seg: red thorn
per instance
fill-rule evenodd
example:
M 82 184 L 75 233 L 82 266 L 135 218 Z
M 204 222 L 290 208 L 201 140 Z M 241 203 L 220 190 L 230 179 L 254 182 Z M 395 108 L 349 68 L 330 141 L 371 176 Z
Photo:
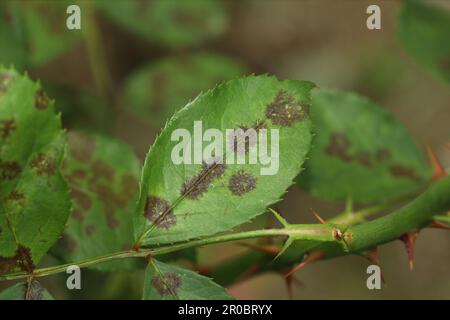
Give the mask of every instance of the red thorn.
M 212 272 L 212 269 L 210 267 L 204 266 L 199 266 L 198 265 L 197 270 L 199 273 L 200 274 L 204 276 L 211 276 Z
M 402 235 L 400 239 L 403 241 L 406 247 L 408 257 L 409 267 L 410 270 L 413 270 L 414 264 L 414 247 L 415 241 L 418 235 L 418 231 L 414 231 L 412 232 L 408 232 Z
M 259 251 L 271 256 L 275 257 L 279 254 L 281 250 L 279 246 L 277 245 L 263 245 L 251 243 L 240 242 L 236 244 Z
M 326 224 L 326 221 L 316 212 L 311 208 L 312 209 L 310 209 L 313 214 L 316 218 L 321 224 Z
M 151 255 L 147 255 L 145 258 L 147 262 L 147 263 L 151 263 L 151 262 L 153 258 Z
M 303 283 L 297 279 L 296 279 L 294 275 L 289 275 L 285 277 L 285 281 L 288 293 L 288 296 L 291 301 L 293 298 L 293 284 L 302 285 L 303 285 Z
M 255 274 L 260 270 L 260 265 L 257 263 L 253 263 L 255 264 L 250 265 L 248 269 L 239 277 L 238 281 L 242 281 L 247 279 L 251 277 L 251 276 Z
M 301 269 L 308 264 L 315 261 L 320 259 L 324 257 L 325 255 L 325 253 L 321 251 L 314 251 L 310 253 L 309 253 L 305 259 L 300 263 L 289 271 L 285 276 L 288 277 L 295 273 L 296 272 Z
M 429 157 L 429 161 L 431 165 L 433 170 L 433 174 L 432 178 L 433 180 L 437 180 L 445 176 L 446 176 L 446 172 L 444 168 L 440 162 L 438 158 L 432 149 L 429 145 L 426 146 L 428 157 Z
M 140 250 L 140 244 L 136 243 L 133 245 L 132 251 L 133 250 L 137 252 L 141 251 Z
M 378 247 L 376 247 L 372 249 L 361 254 L 364 257 L 368 260 L 371 264 L 379 266 L 381 271 L 381 279 L 384 284 L 386 284 L 385 278 L 381 268 L 378 250 Z
M 445 224 L 440 223 L 436 221 L 432 221 L 428 227 L 431 228 L 442 229 L 446 230 L 450 230 L 450 226 L 449 226 Z

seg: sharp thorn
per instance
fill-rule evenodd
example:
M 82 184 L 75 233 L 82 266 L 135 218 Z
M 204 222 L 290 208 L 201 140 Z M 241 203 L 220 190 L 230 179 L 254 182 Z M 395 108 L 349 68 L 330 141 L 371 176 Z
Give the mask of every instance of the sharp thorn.
M 446 176 L 446 172 L 444 168 L 436 155 L 432 149 L 429 145 L 426 145 L 427 152 L 429 160 L 430 163 L 432 167 L 433 173 L 432 180 L 437 180 L 445 176 Z
M 304 267 L 308 264 L 317 260 L 319 260 L 325 256 L 324 252 L 320 251 L 314 251 L 310 253 L 309 253 L 303 261 L 296 266 L 291 269 L 285 276 L 288 277 L 292 275 Z
M 326 224 L 326 221 L 315 211 L 312 208 L 310 209 L 312 213 L 318 221 L 322 224 Z
M 289 226 L 288 222 L 277 212 L 274 210 L 270 208 L 267 209 L 271 212 L 272 212 L 272 213 L 279 222 L 285 227 Z
M 409 268 L 412 271 L 414 267 L 414 247 L 415 241 L 418 235 L 418 231 L 414 231 L 412 232 L 408 232 L 402 235 L 400 239 L 404 242 L 407 251 Z
M 442 229 L 446 230 L 450 230 L 450 226 L 436 221 L 432 221 L 428 226 L 430 228 Z

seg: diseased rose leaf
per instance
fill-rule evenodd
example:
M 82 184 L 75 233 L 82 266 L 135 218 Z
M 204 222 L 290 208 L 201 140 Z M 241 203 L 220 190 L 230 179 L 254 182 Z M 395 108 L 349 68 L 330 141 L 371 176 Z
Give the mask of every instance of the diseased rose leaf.
M 310 93 L 313 84 L 305 81 L 278 81 L 275 77 L 263 76 L 251 76 L 227 82 L 210 91 L 202 94 L 173 116 L 151 148 L 145 162 L 140 187 L 140 196 L 134 218 L 135 236 L 138 244 L 142 245 L 177 242 L 225 231 L 248 221 L 265 211 L 268 206 L 278 201 L 300 171 L 304 160 L 310 146 L 312 125 L 309 119 Z M 174 164 L 171 155 L 174 147 L 179 144 L 179 140 L 171 141 L 171 135 L 177 129 L 186 129 L 194 140 L 193 131 L 194 121 L 202 121 L 203 132 L 214 127 L 222 133 L 223 139 L 221 152 L 228 158 L 235 158 L 237 152 L 247 164 L 213 163 L 208 164 L 199 160 L 197 164 Z M 279 158 L 274 155 L 273 172 L 261 173 L 271 165 L 258 162 L 249 165 L 249 155 L 258 149 L 256 143 L 242 143 L 245 154 L 237 149 L 227 145 L 227 129 L 252 128 L 261 135 L 268 136 L 267 152 L 271 155 L 272 139 L 279 133 Z M 211 143 L 204 142 L 203 148 Z M 275 159 L 280 164 L 277 168 Z
M 0 292 L 0 300 L 54 300 L 53 296 L 36 280 L 33 279 L 30 283 L 18 283 Z
M 143 292 L 143 300 L 224 300 L 233 299 L 228 294 L 224 288 L 215 283 L 211 279 L 189 270 L 172 265 L 160 262 L 156 260 L 152 260 L 147 267 Z
M 150 63 L 132 74 L 126 81 L 124 92 L 124 110 L 150 122 L 150 123 L 159 127 L 180 107 L 200 92 L 205 91 L 223 81 L 232 79 L 244 73 L 244 68 L 232 60 L 224 56 L 206 53 L 192 54 L 166 58 L 162 60 Z
M 448 9 L 443 6 L 439 7 L 431 5 L 425 1 L 409 0 L 403 2 L 403 6 L 398 21 L 398 36 L 400 41 L 407 52 L 434 74 L 450 83 L 450 13 Z
M 320 89 L 314 89 L 312 93 L 312 119 L 314 123 L 315 131 L 312 148 L 306 163 L 306 170 L 300 174 L 297 180 L 300 186 L 317 196 L 326 199 L 345 200 L 349 198 L 356 202 L 363 203 L 392 199 L 416 191 L 426 183 L 430 176 L 430 171 L 425 158 L 400 122 L 387 112 L 366 98 L 350 93 Z
M 70 201 L 68 188 L 59 170 L 63 158 L 65 143 L 65 136 L 60 124 L 60 116 L 55 114 L 53 103 L 42 90 L 40 84 L 32 82 L 27 76 L 22 76 L 13 70 L 0 67 L 0 273 L 21 269 L 30 272 L 59 237 L 64 227 L 70 211 Z
M 96 0 L 95 3 L 99 9 L 114 21 L 128 30 L 146 39 L 161 45 L 169 47 L 180 47 L 197 45 L 206 40 L 214 38 L 222 34 L 226 28 L 227 22 L 225 11 L 221 2 L 216 0 L 190 0 L 176 1 L 154 0 L 150 1 L 146 0 L 139 0 L 135 1 L 121 0 L 115 1 L 113 6 L 109 0 Z
M 138 195 L 138 184 L 141 165 L 130 147 L 116 140 L 102 136 L 73 131 L 68 133 L 68 148 L 62 171 L 71 191 L 73 210 L 62 238 L 55 249 L 57 255 L 62 257 L 68 262 L 91 258 L 131 248 L 134 242 L 132 215 Z M 123 259 L 95 265 L 93 268 L 104 271 L 125 270 L 139 266 L 134 259 Z

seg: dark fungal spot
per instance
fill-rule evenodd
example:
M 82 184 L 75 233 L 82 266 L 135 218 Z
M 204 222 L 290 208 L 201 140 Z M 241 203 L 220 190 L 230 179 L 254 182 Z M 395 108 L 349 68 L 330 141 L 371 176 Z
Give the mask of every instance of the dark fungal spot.
M 20 164 L 14 161 L 7 161 L 1 162 L 0 160 L 0 178 L 3 180 L 12 180 L 14 179 L 20 174 L 21 170 Z
M 27 283 L 24 287 L 24 299 L 27 300 L 42 300 L 43 298 L 44 287 L 36 280 L 32 278 L 31 282 Z
M 41 176 L 45 174 L 49 176 L 55 174 L 56 170 L 56 166 L 54 160 L 49 156 L 42 153 L 39 153 L 35 159 L 33 159 L 30 166 L 37 169 L 37 173 L 40 177 Z
M 39 110 L 44 110 L 47 108 L 50 101 L 48 97 L 44 91 L 40 89 L 35 94 L 35 107 Z
M 280 90 L 276 96 L 274 101 L 267 105 L 266 112 L 266 117 L 270 119 L 273 124 L 287 127 L 290 126 L 296 122 L 305 120 L 305 119 L 309 118 L 309 113 L 310 109 L 309 104 L 301 101 L 295 101 L 293 96 L 289 95 L 285 90 Z
M 156 276 L 151 280 L 151 284 L 153 288 L 155 288 L 159 295 L 163 296 L 166 295 L 176 295 L 182 283 L 181 277 L 177 274 L 172 272 L 168 272 L 158 276 Z
M 96 159 L 98 160 L 95 160 L 92 166 L 93 175 L 91 179 L 89 180 L 92 182 L 99 179 L 103 179 L 107 181 L 108 182 L 113 182 L 114 180 L 114 175 L 115 173 L 113 168 L 102 160 Z
M 390 172 L 392 176 L 402 178 L 406 178 L 415 181 L 419 181 L 421 180 L 415 169 L 410 167 L 406 167 L 401 165 L 391 165 L 389 168 Z
M 82 222 L 84 219 L 84 215 L 85 217 L 84 211 L 77 208 L 75 208 L 72 213 L 72 217 L 80 222 Z
M 7 119 L 5 120 L 0 120 L 0 137 L 4 139 L 10 136 L 12 132 L 16 130 L 16 123 L 14 119 Z
M 331 156 L 334 156 L 340 159 L 345 162 L 351 162 L 352 158 L 349 154 L 349 149 L 351 145 L 350 141 L 345 134 L 336 132 L 330 136 L 330 140 L 328 145 L 325 149 L 325 152 Z
M 71 188 L 70 193 L 71 191 L 71 196 L 74 200 L 77 206 L 83 210 L 88 210 L 91 208 L 92 204 L 91 200 L 88 194 L 84 192 L 77 188 Z
M 4 257 L 0 256 L 0 273 L 4 273 L 9 272 L 14 270 L 18 267 L 19 269 L 28 273 L 32 273 L 35 267 L 31 256 L 31 252 L 29 248 L 22 245 L 19 245 L 16 251 L 14 256 L 10 257 Z
M 207 162 L 203 162 L 201 171 L 196 175 L 182 184 L 181 191 L 181 195 L 189 199 L 197 199 L 207 191 L 209 187 L 214 181 L 222 176 L 225 172 L 226 167 L 225 165 L 214 160 L 211 160 Z
M 450 72 L 450 56 L 448 55 L 447 55 L 443 57 L 439 60 L 439 66 L 444 70 L 447 72 Z
M 379 162 L 384 162 L 390 160 L 391 156 L 390 150 L 386 149 L 378 149 L 376 153 L 376 160 Z
M 24 199 L 24 197 L 25 197 L 23 193 L 16 190 L 13 190 L 8 194 L 7 199 L 13 201 L 18 201 Z
M 265 124 L 263 120 L 258 120 L 249 128 L 244 125 L 240 125 L 238 129 L 236 129 L 230 133 L 228 137 L 229 145 L 230 149 L 236 153 L 242 155 L 249 152 L 252 147 L 255 146 L 258 138 L 257 136 L 260 130 L 265 128 Z
M 251 190 L 255 189 L 256 185 L 256 178 L 251 175 L 252 174 L 247 173 L 242 170 L 239 171 L 233 174 L 229 181 L 228 187 L 232 194 L 239 196 L 241 196 L 246 193 L 250 192 Z
M 115 215 L 115 207 L 111 204 L 107 202 L 105 203 L 104 204 L 104 208 L 103 208 L 106 218 L 107 226 L 111 229 L 115 229 L 119 227 L 119 222 Z
M 158 227 L 168 229 L 176 224 L 176 218 L 170 205 L 167 201 L 161 198 L 154 196 L 148 196 L 147 199 L 144 210 L 144 216 L 155 225 Z

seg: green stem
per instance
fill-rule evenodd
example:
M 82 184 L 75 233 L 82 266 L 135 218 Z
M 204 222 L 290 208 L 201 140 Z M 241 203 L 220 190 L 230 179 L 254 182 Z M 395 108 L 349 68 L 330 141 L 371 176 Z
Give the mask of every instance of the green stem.
M 103 262 L 120 259 L 136 257 L 156 256 L 194 247 L 199 247 L 212 244 L 265 237 L 293 237 L 297 240 L 313 240 L 320 245 L 312 247 L 308 245 L 305 250 L 321 250 L 326 254 L 326 258 L 349 254 L 357 254 L 385 243 L 395 240 L 408 231 L 419 230 L 432 221 L 434 216 L 447 212 L 450 208 L 450 177 L 445 177 L 431 184 L 429 188 L 409 204 L 392 213 L 377 219 L 346 228 L 346 225 L 338 225 L 334 223 L 318 224 L 300 224 L 290 225 L 285 228 L 249 231 L 212 236 L 206 238 L 153 248 L 144 248 L 136 251 L 132 250 L 124 251 L 71 263 L 34 270 L 32 277 L 40 277 L 64 272 L 69 265 L 77 265 L 81 267 L 85 267 Z M 284 256 L 273 262 L 275 268 L 283 268 L 297 262 L 301 251 L 289 256 L 287 251 Z M 31 275 L 24 272 L 18 272 L 1 275 L 0 280 L 10 280 L 27 278 Z M 336 228 L 343 232 L 342 236 L 345 240 L 347 246 L 342 246 L 342 237 L 336 238 Z M 362 218 L 376 210 L 364 210 L 358 218 Z M 215 280 L 222 283 L 221 278 Z

